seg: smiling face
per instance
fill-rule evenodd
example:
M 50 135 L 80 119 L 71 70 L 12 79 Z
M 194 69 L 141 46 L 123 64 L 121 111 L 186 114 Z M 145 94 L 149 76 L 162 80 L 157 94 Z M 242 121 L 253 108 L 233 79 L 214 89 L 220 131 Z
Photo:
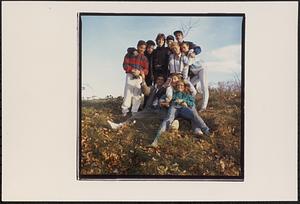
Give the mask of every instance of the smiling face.
M 156 80 L 157 87 L 158 85 L 159 87 L 163 85 L 165 81 L 164 78 L 165 77 L 159 76 L 158 76 Z
M 182 43 L 180 47 L 182 52 L 184 53 L 188 53 L 189 49 L 189 47 L 187 43 Z
M 176 46 L 172 46 L 171 50 L 174 54 L 179 55 L 181 53 L 180 48 L 177 44 Z
M 146 51 L 149 55 L 150 54 L 153 52 L 154 48 L 154 46 L 152 45 L 148 45 L 146 49 Z
M 158 38 L 156 43 L 157 43 L 158 48 L 159 47 L 163 47 L 163 46 L 165 42 L 163 38 Z
M 183 92 L 185 89 L 185 84 L 182 82 L 177 82 L 176 86 L 176 90 L 180 92 Z
M 167 43 L 168 47 L 170 48 L 171 43 L 175 41 L 172 40 L 168 40 Z
M 173 75 L 171 78 L 172 82 L 172 85 L 174 85 L 174 87 L 179 80 L 179 77 L 177 75 Z
M 144 53 L 146 49 L 146 45 L 139 45 L 137 49 L 139 54 L 144 54 Z
M 183 35 L 180 33 L 176 33 L 175 37 L 178 43 L 179 41 L 179 43 L 183 42 Z

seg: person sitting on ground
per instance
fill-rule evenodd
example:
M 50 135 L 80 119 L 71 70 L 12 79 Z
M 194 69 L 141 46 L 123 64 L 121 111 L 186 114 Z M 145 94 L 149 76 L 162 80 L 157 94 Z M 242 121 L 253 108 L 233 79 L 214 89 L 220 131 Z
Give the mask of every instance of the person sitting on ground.
M 195 55 L 191 54 L 189 51 L 189 45 L 187 42 L 183 42 L 180 47 L 181 47 L 181 51 L 188 57 L 189 63 L 189 75 L 192 86 L 196 86 L 196 90 L 203 96 L 202 98 L 202 102 L 201 106 L 200 111 L 204 111 L 206 108 L 208 103 L 209 97 L 209 92 L 206 74 L 206 65 L 203 61 L 203 60 L 198 59 L 197 60 Z
M 144 109 L 141 111 L 136 113 L 129 118 L 124 122 L 120 123 L 115 123 L 111 121 L 107 120 L 109 124 L 112 129 L 117 129 L 122 127 L 123 126 L 132 122 L 136 119 L 147 118 L 154 118 L 161 119 L 165 118 L 165 117 L 167 113 L 167 109 L 159 107 L 159 101 L 162 96 L 165 95 L 166 89 L 165 80 L 163 76 L 159 75 L 157 77 L 155 85 L 148 87 L 146 83 L 144 81 L 142 84 L 142 91 L 144 95 L 148 96 L 148 99 Z
M 168 113 L 166 118 L 163 121 L 158 131 L 154 140 L 151 145 L 151 146 L 156 147 L 158 144 L 158 140 L 161 134 L 166 131 L 177 117 L 181 117 L 194 123 L 194 128 L 195 133 L 199 135 L 203 134 L 203 131 L 207 136 L 209 133 L 209 129 L 208 127 L 199 115 L 194 110 L 194 101 L 194 97 L 186 90 L 190 90 L 190 85 L 189 83 L 185 83 L 182 81 L 178 81 L 176 85 L 176 89 L 173 94 L 173 98 L 172 99 L 170 108 L 168 109 Z
M 123 64 L 123 68 L 126 73 L 126 78 L 124 92 L 124 97 L 123 102 L 121 107 L 122 109 L 123 116 L 126 116 L 129 111 L 129 109 L 132 104 L 131 112 L 135 114 L 138 110 L 142 100 L 141 85 L 140 85 L 143 80 L 148 73 L 148 61 L 144 54 L 144 53 L 146 49 L 146 42 L 142 40 L 139 40 L 137 46 L 138 55 L 133 55 L 128 53 L 125 55 Z

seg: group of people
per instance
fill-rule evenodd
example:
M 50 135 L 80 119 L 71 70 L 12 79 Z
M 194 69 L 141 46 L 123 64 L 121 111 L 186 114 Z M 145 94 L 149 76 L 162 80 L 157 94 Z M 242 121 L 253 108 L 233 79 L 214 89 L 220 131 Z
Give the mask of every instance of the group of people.
M 198 56 L 201 52 L 201 48 L 193 43 L 188 41 L 184 41 L 183 31 L 178 30 L 173 33 L 175 38 L 172 35 L 166 36 L 160 32 L 154 41 L 150 40 L 146 42 L 142 40 L 138 41 L 136 48 L 128 48 L 124 58 L 123 67 L 126 74 L 123 103 L 121 107 L 123 116 L 126 116 L 131 108 L 131 117 L 124 122 L 120 123 L 108 122 L 113 129 L 119 128 L 138 119 L 145 118 L 157 118 L 163 120 L 151 146 L 157 146 L 160 135 L 169 128 L 178 129 L 179 123 L 177 118 L 182 118 L 190 121 L 195 134 L 200 135 L 204 134 L 209 136 L 209 129 L 197 111 L 195 102 L 195 97 L 198 91 L 202 96 L 200 112 L 205 110 L 208 102 L 209 94 L 206 76 L 206 67 L 202 60 L 198 60 Z

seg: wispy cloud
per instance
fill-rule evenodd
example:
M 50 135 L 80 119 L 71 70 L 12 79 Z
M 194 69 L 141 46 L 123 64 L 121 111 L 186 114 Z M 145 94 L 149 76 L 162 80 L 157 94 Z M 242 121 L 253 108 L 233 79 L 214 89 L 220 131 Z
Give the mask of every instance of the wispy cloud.
M 215 71 L 220 72 L 231 73 L 240 72 L 241 68 L 241 48 L 240 44 L 234 44 L 236 45 L 231 45 L 212 50 L 212 51 L 205 53 L 203 53 L 203 59 L 205 59 L 207 66 L 208 71 Z

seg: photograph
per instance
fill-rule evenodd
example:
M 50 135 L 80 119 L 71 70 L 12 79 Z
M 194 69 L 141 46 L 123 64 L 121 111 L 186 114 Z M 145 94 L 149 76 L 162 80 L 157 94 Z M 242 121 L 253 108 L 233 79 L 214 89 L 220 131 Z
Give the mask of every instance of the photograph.
M 245 14 L 140 14 L 80 13 L 78 17 L 79 81 L 79 99 L 78 171 L 78 179 L 189 179 L 234 180 L 243 181 L 244 177 L 244 56 Z
M 2 31 L 1 35 L 2 59 L 2 99 L 1 176 L 1 202 L 200 202 L 299 202 L 299 172 L 298 95 L 299 65 L 298 61 L 299 1 L 274 2 L 270 1 L 247 2 L 213 1 L 205 2 L 165 1 L 159 2 L 103 1 L 49 1 L 45 2 L 3 1 L 2 6 Z

